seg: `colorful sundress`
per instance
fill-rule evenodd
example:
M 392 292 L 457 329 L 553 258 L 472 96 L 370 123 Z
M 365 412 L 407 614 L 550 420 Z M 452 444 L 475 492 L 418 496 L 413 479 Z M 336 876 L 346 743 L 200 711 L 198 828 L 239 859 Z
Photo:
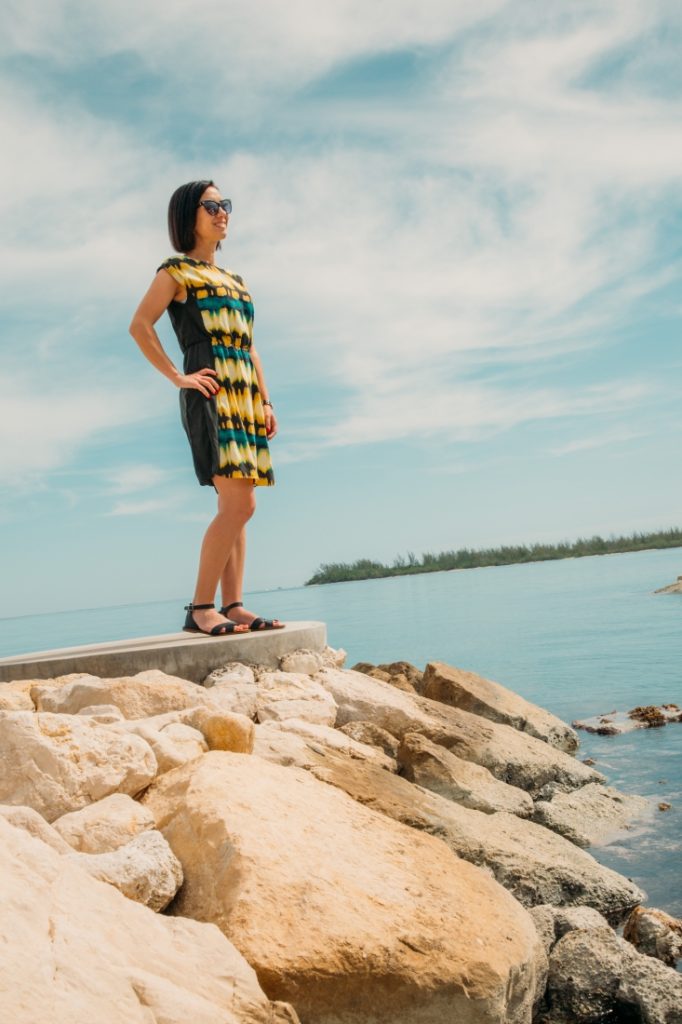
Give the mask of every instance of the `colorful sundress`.
M 180 400 L 182 422 L 190 443 L 197 478 L 202 485 L 211 485 L 214 475 L 251 480 L 257 485 L 274 485 L 274 478 L 266 434 L 264 410 L 254 365 L 250 354 L 254 313 L 252 299 L 241 277 L 228 270 L 185 256 L 166 259 L 158 269 L 163 269 L 186 290 L 187 302 L 171 302 L 168 313 L 184 357 L 184 373 L 188 374 L 207 367 L 215 369 L 220 390 L 208 398 L 196 389 L 180 389 Z

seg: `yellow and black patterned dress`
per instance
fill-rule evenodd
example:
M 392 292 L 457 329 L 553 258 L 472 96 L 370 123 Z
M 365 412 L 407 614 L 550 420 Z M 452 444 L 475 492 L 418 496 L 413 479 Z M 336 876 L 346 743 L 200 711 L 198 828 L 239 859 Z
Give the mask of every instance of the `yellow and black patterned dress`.
M 251 297 L 241 277 L 217 266 L 185 256 L 168 258 L 161 266 L 188 293 L 186 302 L 173 301 L 167 310 L 184 356 L 184 372 L 188 374 L 207 367 L 215 369 L 220 390 L 208 398 L 196 389 L 181 389 L 180 398 L 182 421 L 190 443 L 196 474 L 201 485 L 211 485 L 213 476 L 220 475 L 238 479 L 250 479 L 257 485 L 273 485 L 274 480 L 266 432 L 263 406 L 254 365 L 250 354 L 254 311 Z

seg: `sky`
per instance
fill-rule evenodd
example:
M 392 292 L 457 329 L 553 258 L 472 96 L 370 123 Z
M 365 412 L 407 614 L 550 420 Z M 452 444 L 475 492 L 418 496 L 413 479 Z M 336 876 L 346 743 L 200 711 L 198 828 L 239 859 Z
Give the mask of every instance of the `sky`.
M 254 334 L 280 427 L 271 447 L 277 486 L 257 490 L 258 509 L 249 526 L 247 591 L 302 585 L 322 563 L 508 543 L 562 540 L 682 526 L 680 289 L 682 206 L 682 9 L 676 0 L 421 0 L 286 0 L 234 2 L 5 0 L 0 50 L 2 288 L 0 292 L 0 454 L 1 616 L 191 597 L 202 533 L 214 513 L 215 494 L 196 482 L 174 387 L 145 360 L 127 331 L 132 314 L 162 260 L 173 254 L 166 232 L 167 199 L 183 181 L 212 178 L 234 205 L 221 262 L 243 276 L 255 300 Z M 167 317 L 157 327 L 171 359 L 180 357 Z

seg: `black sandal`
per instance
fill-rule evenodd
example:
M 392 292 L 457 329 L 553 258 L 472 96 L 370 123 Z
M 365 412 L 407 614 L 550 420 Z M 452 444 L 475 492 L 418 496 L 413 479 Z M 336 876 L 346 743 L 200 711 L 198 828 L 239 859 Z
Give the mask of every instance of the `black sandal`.
M 266 619 L 256 616 L 248 626 L 250 631 L 256 632 L 266 630 L 284 628 L 285 623 L 275 624 L 276 620 Z M 227 616 L 230 610 L 236 607 L 243 607 L 243 602 L 238 601 L 220 608 L 220 614 Z
M 187 613 L 183 631 L 198 633 L 204 633 L 205 635 L 216 636 L 228 635 L 235 632 L 237 624 L 232 622 L 221 623 L 208 630 L 201 629 L 196 623 L 192 614 L 193 610 L 201 610 L 214 608 L 214 603 L 195 605 L 191 603 L 184 607 Z

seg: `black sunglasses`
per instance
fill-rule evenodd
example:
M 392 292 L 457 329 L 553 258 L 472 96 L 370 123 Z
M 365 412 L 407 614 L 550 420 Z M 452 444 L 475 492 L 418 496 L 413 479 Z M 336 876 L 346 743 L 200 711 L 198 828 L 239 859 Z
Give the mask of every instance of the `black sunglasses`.
M 216 216 L 221 208 L 226 214 L 230 214 L 232 210 L 232 203 L 230 199 L 224 199 L 220 201 L 210 200 L 201 200 L 198 205 L 204 207 L 207 212 L 210 216 Z

